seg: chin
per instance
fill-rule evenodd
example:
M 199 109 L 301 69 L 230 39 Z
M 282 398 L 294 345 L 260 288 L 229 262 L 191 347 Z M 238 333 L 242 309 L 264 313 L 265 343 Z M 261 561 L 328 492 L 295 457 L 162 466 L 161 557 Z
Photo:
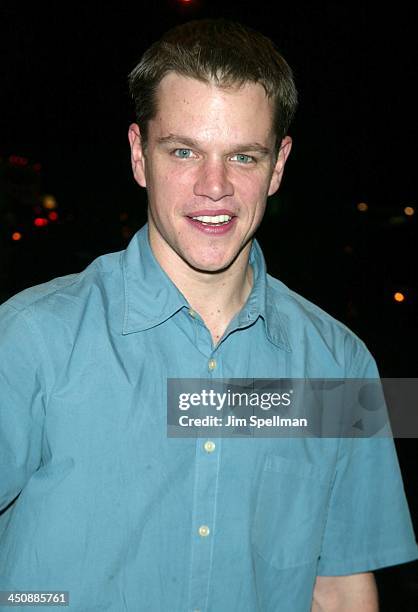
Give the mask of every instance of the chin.
M 197 271 L 211 273 L 221 272 L 229 268 L 236 260 L 242 251 L 242 249 L 226 248 L 220 249 L 202 248 L 199 250 L 194 244 L 192 249 L 178 249 L 177 253 L 189 267 Z
M 195 270 L 201 272 L 211 273 L 215 273 L 223 271 L 229 267 L 232 262 L 228 260 L 216 261 L 187 260 L 186 261 L 189 266 Z

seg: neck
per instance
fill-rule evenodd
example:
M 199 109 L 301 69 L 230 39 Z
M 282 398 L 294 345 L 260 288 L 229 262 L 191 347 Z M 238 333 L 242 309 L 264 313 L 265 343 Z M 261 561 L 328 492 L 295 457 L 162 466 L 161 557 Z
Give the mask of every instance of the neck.
M 248 263 L 248 258 L 246 258 L 245 266 L 233 266 L 219 273 L 203 273 L 189 274 L 185 276 L 179 276 L 174 282 L 189 302 L 192 308 L 198 312 L 210 330 L 217 329 L 217 341 L 232 319 L 243 307 L 251 291 L 253 281 L 251 268 Z
M 251 291 L 253 283 L 253 276 L 252 269 L 249 263 L 249 255 L 251 247 L 250 242 L 238 256 L 236 260 L 226 269 L 219 272 L 203 272 L 192 268 L 174 253 L 175 261 L 162 261 L 156 256 L 162 268 L 185 297 L 193 310 L 200 315 L 211 334 L 214 344 L 218 343 L 231 320 L 243 307 Z

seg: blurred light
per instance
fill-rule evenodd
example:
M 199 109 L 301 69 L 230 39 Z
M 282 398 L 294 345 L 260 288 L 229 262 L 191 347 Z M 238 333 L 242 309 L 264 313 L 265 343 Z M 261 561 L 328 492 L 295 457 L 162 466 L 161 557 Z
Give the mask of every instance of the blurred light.
M 412 216 L 415 212 L 414 208 L 411 206 L 406 206 L 404 209 L 404 211 L 405 215 L 410 216 Z
M 57 203 L 55 197 L 52 195 L 45 195 L 42 202 L 44 207 L 48 210 L 52 210 L 56 208 L 57 208 Z
M 48 218 L 52 221 L 56 221 L 58 218 L 58 213 L 54 211 L 48 213 Z
M 15 155 L 11 155 L 9 158 L 10 165 L 11 164 L 15 166 L 26 166 L 28 163 L 28 159 L 20 156 Z
M 22 236 L 23 235 L 19 232 L 14 232 L 12 235 L 12 239 L 13 241 L 17 241 L 21 240 Z
M 393 299 L 397 302 L 401 302 L 405 301 L 405 295 L 401 292 L 396 292 L 393 297 Z
M 368 209 L 368 205 L 366 203 L 362 202 L 358 204 L 357 205 L 357 209 L 361 212 L 366 212 Z
M 34 225 L 37 227 L 43 227 L 47 225 L 48 225 L 48 219 L 42 217 L 38 217 L 34 219 Z

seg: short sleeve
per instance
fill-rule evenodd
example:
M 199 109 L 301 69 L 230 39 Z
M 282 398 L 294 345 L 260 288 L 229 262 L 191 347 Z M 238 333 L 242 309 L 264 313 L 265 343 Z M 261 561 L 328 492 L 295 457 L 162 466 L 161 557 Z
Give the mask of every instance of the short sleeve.
M 340 441 L 338 462 L 330 500 L 317 575 L 344 575 L 375 570 L 382 567 L 407 562 L 418 558 L 418 552 L 393 439 L 389 437 L 368 438 L 342 438 Z M 363 345 L 362 349 L 358 349 L 350 378 L 379 378 L 375 362 Z
M 40 335 L 25 312 L 17 310 L 8 302 L 0 306 L 0 510 L 9 504 L 20 492 L 33 472 L 38 468 L 40 463 L 45 393 L 43 370 L 45 360 Z

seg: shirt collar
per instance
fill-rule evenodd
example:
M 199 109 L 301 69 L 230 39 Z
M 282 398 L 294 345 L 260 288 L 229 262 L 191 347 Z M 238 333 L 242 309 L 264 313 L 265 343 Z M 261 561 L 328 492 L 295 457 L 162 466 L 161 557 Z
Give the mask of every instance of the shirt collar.
M 150 246 L 148 236 L 148 225 L 146 224 L 134 236 L 122 256 L 122 265 L 124 281 L 125 303 L 123 335 L 152 328 L 168 319 L 183 307 L 189 307 L 188 302 L 163 270 L 157 261 Z M 258 242 L 254 239 L 249 260 L 253 270 L 253 287 L 246 303 L 234 321 L 234 327 L 248 327 L 260 316 L 264 321 L 266 333 L 269 340 L 279 347 L 290 352 L 290 346 L 277 307 L 276 300 L 268 289 L 268 281 L 264 257 Z
M 258 242 L 254 238 L 250 253 L 249 262 L 253 270 L 253 287 L 245 305 L 238 315 L 236 326 L 241 327 L 247 326 L 255 321 L 258 317 L 262 318 L 265 324 L 266 335 L 271 342 L 277 346 L 290 352 L 291 349 L 278 308 L 278 295 L 267 285 L 269 284 L 265 261 L 261 248 Z
M 183 307 L 188 305 L 186 299 L 169 278 L 158 263 L 151 249 L 148 238 L 148 227 L 146 223 L 134 236 L 122 256 L 122 265 L 124 281 L 125 303 L 123 334 L 127 334 L 151 328 L 165 321 Z

